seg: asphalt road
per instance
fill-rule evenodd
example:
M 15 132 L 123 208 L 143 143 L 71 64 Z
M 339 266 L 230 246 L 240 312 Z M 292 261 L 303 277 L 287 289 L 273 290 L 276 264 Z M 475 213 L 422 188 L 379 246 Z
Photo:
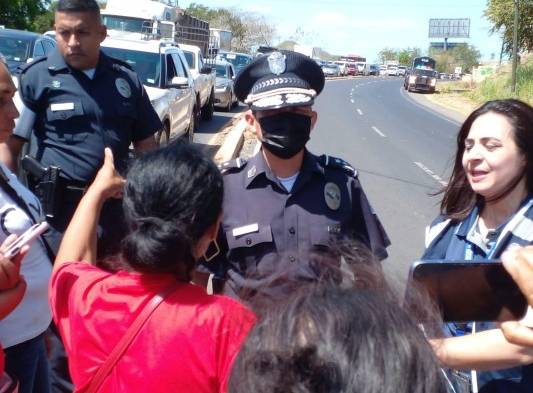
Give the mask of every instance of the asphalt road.
M 383 263 L 389 279 L 405 282 L 410 264 L 420 256 L 424 248 L 425 227 L 437 216 L 440 197 L 430 195 L 440 190 L 449 177 L 455 151 L 455 139 L 460 123 L 439 113 L 420 105 L 421 95 L 404 92 L 401 78 L 366 77 L 357 79 L 328 81 L 323 92 L 316 101 L 315 108 L 319 115 L 318 123 L 312 133 L 309 149 L 318 154 L 325 153 L 345 159 L 359 171 L 359 176 L 369 199 L 382 221 L 392 241 L 392 245 L 389 249 L 389 258 Z

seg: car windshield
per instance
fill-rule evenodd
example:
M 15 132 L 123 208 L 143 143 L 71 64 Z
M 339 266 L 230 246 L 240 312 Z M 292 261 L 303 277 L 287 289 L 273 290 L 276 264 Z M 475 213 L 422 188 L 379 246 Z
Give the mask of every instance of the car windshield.
M 8 62 L 25 63 L 30 56 L 31 50 L 31 39 L 27 38 L 15 37 L 5 37 L 0 36 L 0 51 Z
M 435 71 L 431 70 L 420 69 L 416 69 L 412 71 L 415 75 L 419 75 L 424 76 L 433 77 L 435 73 Z
M 110 56 L 126 62 L 131 66 L 138 75 L 142 83 L 145 85 L 153 87 L 157 87 L 160 81 L 159 79 L 161 66 L 160 55 L 155 53 L 144 52 L 125 49 L 102 47 L 102 49 L 106 54 Z
M 219 77 L 227 78 L 226 71 L 226 66 L 224 65 L 217 64 L 215 68 L 216 68 L 216 76 Z
M 222 53 L 224 54 L 220 54 L 220 57 L 225 60 L 233 64 L 234 67 L 238 68 L 242 68 L 247 65 L 252 61 L 252 58 L 247 56 L 237 54 L 229 53 Z
M 107 27 L 108 29 L 124 31 L 133 32 L 141 32 L 146 31 L 146 27 L 143 31 L 143 27 L 150 23 L 138 18 L 130 18 L 122 16 L 103 15 L 102 18 L 103 22 Z
M 194 53 L 187 51 L 184 50 L 183 52 L 184 54 L 190 69 L 194 69 L 195 67 Z

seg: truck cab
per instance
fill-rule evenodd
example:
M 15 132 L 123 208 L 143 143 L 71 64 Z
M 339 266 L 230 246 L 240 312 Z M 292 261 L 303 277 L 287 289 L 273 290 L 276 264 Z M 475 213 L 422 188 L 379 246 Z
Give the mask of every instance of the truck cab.
M 213 116 L 215 100 L 215 84 L 216 76 L 212 67 L 206 63 L 206 62 L 199 47 L 191 45 L 185 45 L 183 44 L 179 46 L 182 49 L 192 76 L 194 79 L 194 84 L 196 96 L 197 108 L 199 109 L 202 119 L 206 120 L 210 120 Z
M 193 78 L 188 69 L 187 62 L 181 49 L 175 43 L 165 40 L 135 40 L 123 38 L 107 37 L 101 45 L 102 51 L 108 55 L 126 62 L 136 72 L 144 86 L 150 100 L 164 127 L 155 137 L 161 145 L 172 139 L 183 137 L 192 142 L 194 133 L 196 104 Z

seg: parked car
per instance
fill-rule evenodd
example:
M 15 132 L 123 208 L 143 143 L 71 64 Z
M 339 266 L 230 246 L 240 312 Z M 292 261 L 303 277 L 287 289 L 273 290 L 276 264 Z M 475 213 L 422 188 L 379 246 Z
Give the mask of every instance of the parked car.
M 200 48 L 196 46 L 180 44 L 180 48 L 182 49 L 188 64 L 191 73 L 194 79 L 194 85 L 197 99 L 196 108 L 198 109 L 197 118 L 199 120 L 200 115 L 203 120 L 211 120 L 213 116 L 215 97 L 215 81 L 216 77 L 213 68 L 206 64 Z
M 164 40 L 136 40 L 113 38 L 108 37 L 101 45 L 103 51 L 108 55 L 126 62 L 135 70 L 144 86 L 151 102 L 163 124 L 164 128 L 155 136 L 159 143 L 164 144 L 169 140 L 184 136 L 188 141 L 193 142 L 196 114 L 196 100 L 193 77 L 190 72 L 183 52 L 175 43 Z
M 437 72 L 433 70 L 419 69 L 413 69 L 405 76 L 404 81 L 404 89 L 408 91 L 424 91 L 428 92 L 433 93 L 435 92 L 437 76 Z
M 397 76 L 405 76 L 406 74 L 407 67 L 403 66 L 398 66 L 397 72 Z
M 332 62 L 327 62 L 329 63 L 323 63 L 322 66 L 322 70 L 325 76 L 328 77 L 336 77 L 340 76 L 340 67 L 336 64 Z
M 56 41 L 51 37 L 31 32 L 19 30 L 0 28 L 0 53 L 5 57 L 9 70 L 12 74 L 16 74 L 19 66 L 31 62 L 33 59 L 44 56 L 55 49 L 56 45 Z
M 233 65 L 236 75 L 253 60 L 253 56 L 243 53 L 233 52 L 219 51 L 217 56 L 217 60 L 224 60 L 229 62 Z
M 346 76 L 347 74 L 347 62 L 343 61 L 335 61 L 334 63 L 338 65 L 339 67 L 340 75 L 342 76 Z
M 377 76 L 379 75 L 379 70 L 380 72 L 379 66 L 376 64 L 370 64 L 368 67 L 368 75 L 372 75 Z
M 388 65 L 386 71 L 386 75 L 391 76 L 398 76 L 398 66 L 392 65 Z
M 356 63 L 354 63 L 348 62 L 346 67 L 347 73 L 347 75 L 351 75 L 354 76 L 357 74 L 357 70 Z
M 387 75 L 387 66 L 385 65 L 380 65 L 379 68 L 379 74 L 380 76 L 384 76 Z
M 229 112 L 238 102 L 234 92 L 234 87 L 235 71 L 234 66 L 229 62 L 220 60 L 215 63 L 216 76 L 215 95 L 215 107 L 221 107 Z

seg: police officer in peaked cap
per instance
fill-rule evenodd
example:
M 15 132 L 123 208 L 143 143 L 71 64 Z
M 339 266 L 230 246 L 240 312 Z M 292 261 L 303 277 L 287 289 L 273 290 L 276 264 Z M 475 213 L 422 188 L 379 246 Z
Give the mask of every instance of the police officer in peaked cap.
M 220 232 L 216 244 L 212 245 L 198 269 L 197 281 L 205 282 L 208 273 L 214 274 L 214 286 L 216 290 L 238 298 L 259 291 L 268 279 L 269 272 L 279 271 L 279 264 L 291 265 L 290 271 L 300 279 L 316 277 L 311 262 L 313 250 L 327 248 L 334 239 L 341 237 L 355 238 L 362 242 L 380 259 L 387 258 L 386 248 L 390 242 L 378 218 L 372 209 L 358 180 L 356 171 L 344 160 L 326 155 L 316 156 L 305 148 L 317 119 L 317 114 L 312 107 L 315 98 L 324 88 L 325 80 L 322 70 L 313 59 L 295 52 L 280 50 L 258 58 L 240 72 L 234 84 L 236 96 L 250 107 L 244 117 L 261 142 L 261 150 L 249 160 L 239 158 L 219 165 L 223 172 L 225 189 L 223 215 Z
M 19 75 L 19 90 L 24 107 L 14 133 L 6 143 L 0 145 L 0 158 L 14 170 L 24 144 L 31 139 L 30 152 L 37 162 L 27 174 L 29 186 L 42 201 L 50 228 L 45 235 L 46 243 L 51 254 L 56 253 L 63 234 L 86 188 L 95 176 L 103 161 L 105 146 L 112 149 L 116 167 L 124 171 L 131 143 L 138 153 L 157 147 L 153 134 L 163 127 L 137 75 L 128 64 L 105 55 L 100 49 L 100 43 L 106 38 L 106 28 L 101 22 L 99 6 L 95 0 L 58 0 L 55 14 L 56 50 L 26 66 Z M 101 256 L 115 252 L 124 230 L 120 200 L 113 200 L 104 204 L 99 225 L 99 252 Z M 52 390 L 66 392 L 73 389 L 68 377 L 68 369 L 58 335 L 49 335 L 51 342 Z

